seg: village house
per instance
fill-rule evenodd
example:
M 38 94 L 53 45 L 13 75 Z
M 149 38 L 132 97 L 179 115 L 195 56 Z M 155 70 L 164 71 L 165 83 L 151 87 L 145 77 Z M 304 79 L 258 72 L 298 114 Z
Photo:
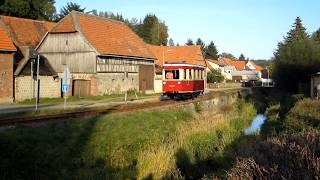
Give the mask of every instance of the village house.
M 235 60 L 225 57 L 221 57 L 217 60 L 207 60 L 208 64 L 210 64 L 211 68 L 215 69 L 219 69 L 226 80 L 231 80 L 236 82 L 240 82 L 250 80 L 257 80 L 261 78 L 262 76 L 262 72 L 264 72 L 264 68 L 255 64 L 253 61 Z
M 70 90 L 70 95 L 79 96 L 90 96 L 120 93 L 129 90 L 152 92 L 154 91 L 154 65 L 155 57 L 141 38 L 137 35 L 124 23 L 100 17 L 85 14 L 79 12 L 73 11 L 55 25 L 45 36 L 37 48 L 38 52 L 49 61 L 55 72 L 61 77 L 66 66 L 70 71 L 72 75 Z
M 193 45 L 195 46 L 164 46 L 148 45 L 149 48 L 153 53 L 156 57 L 155 66 L 156 66 L 155 87 L 154 86 L 155 92 L 162 92 L 162 68 L 163 64 L 168 63 L 178 63 L 176 62 L 184 63 L 188 63 L 197 65 L 201 65 L 205 67 L 207 66 L 203 55 L 201 50 L 201 46 Z M 205 81 L 205 88 L 206 86 L 206 79 Z
M 7 16 L 0 16 L 0 25 L 1 33 L 4 34 L 7 40 L 0 40 L 1 44 L 11 47 L 10 52 L 5 55 L 10 56 L 10 60 L 6 60 L 3 55 L 0 58 L 1 63 L 0 66 L 0 71 L 7 71 L 0 81 L 2 91 L 7 93 L 0 92 L 1 99 L 10 99 L 9 102 L 14 100 L 19 101 L 34 98 L 36 86 L 35 80 L 31 76 L 31 68 L 30 59 L 33 55 L 34 49 L 49 29 L 53 27 L 54 23 L 45 21 L 41 21 Z M 55 73 L 50 69 L 50 65 L 41 58 L 40 67 L 41 71 L 40 72 L 40 97 L 55 97 L 60 96 L 60 92 L 58 88 L 60 84 L 55 81 L 53 76 Z M 54 93 L 51 89 L 57 89 Z M 12 51 L 13 47 L 15 51 Z M 2 86 L 4 82 L 5 86 Z
M 207 67 L 207 72 L 211 71 L 212 70 L 216 70 L 220 71 L 220 72 L 224 78 L 224 82 L 226 80 L 230 80 L 232 79 L 232 75 L 229 73 L 225 72 L 225 68 L 224 67 L 228 65 L 223 61 L 221 61 L 210 59 L 206 59 Z

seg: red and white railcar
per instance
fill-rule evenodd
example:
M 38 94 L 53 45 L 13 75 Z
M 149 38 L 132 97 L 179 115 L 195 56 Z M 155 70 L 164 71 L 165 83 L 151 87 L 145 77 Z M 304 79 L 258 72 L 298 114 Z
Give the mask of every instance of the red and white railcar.
M 171 98 L 178 97 L 184 97 L 188 96 L 193 98 L 203 93 L 204 91 L 206 75 L 206 70 L 204 66 L 186 63 L 169 63 L 163 65 L 163 73 L 162 71 L 163 79 L 163 95 L 166 95 Z

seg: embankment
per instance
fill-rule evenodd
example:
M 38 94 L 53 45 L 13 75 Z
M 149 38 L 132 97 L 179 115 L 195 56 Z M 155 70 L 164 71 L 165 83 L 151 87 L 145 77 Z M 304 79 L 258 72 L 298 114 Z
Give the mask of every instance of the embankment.
M 20 126 L 0 132 L 0 161 L 1 167 L 0 178 L 5 179 L 58 179 L 62 177 L 66 179 L 112 179 L 177 178 L 196 179 L 208 175 L 220 173 L 224 174 L 226 168 L 230 167 L 232 162 L 225 154 L 226 148 L 236 139 L 241 136 L 243 129 L 248 127 L 256 112 L 254 106 L 250 103 L 237 99 L 238 93 L 233 94 L 223 94 L 205 100 L 182 105 L 175 107 L 169 106 L 165 108 L 107 115 L 91 118 L 82 118 L 76 121 L 65 121 L 58 123 L 51 123 L 45 126 L 36 127 Z

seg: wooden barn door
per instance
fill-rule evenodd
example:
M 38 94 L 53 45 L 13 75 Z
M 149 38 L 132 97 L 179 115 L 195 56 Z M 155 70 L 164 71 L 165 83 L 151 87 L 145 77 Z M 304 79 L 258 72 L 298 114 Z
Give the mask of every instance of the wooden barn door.
M 87 80 L 74 80 L 73 83 L 73 96 L 84 97 L 90 96 L 91 85 L 91 81 Z
M 154 66 L 146 65 L 139 65 L 139 89 L 140 91 L 153 90 L 154 88 Z

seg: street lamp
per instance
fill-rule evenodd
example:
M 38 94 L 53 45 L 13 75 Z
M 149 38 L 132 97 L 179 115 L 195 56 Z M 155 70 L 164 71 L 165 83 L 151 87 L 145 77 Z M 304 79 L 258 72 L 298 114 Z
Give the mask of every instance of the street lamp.
M 162 62 L 163 60 L 162 65 L 162 67 L 165 62 L 165 52 L 171 52 L 173 50 L 165 50 L 164 52 L 163 50 L 163 55 Z

